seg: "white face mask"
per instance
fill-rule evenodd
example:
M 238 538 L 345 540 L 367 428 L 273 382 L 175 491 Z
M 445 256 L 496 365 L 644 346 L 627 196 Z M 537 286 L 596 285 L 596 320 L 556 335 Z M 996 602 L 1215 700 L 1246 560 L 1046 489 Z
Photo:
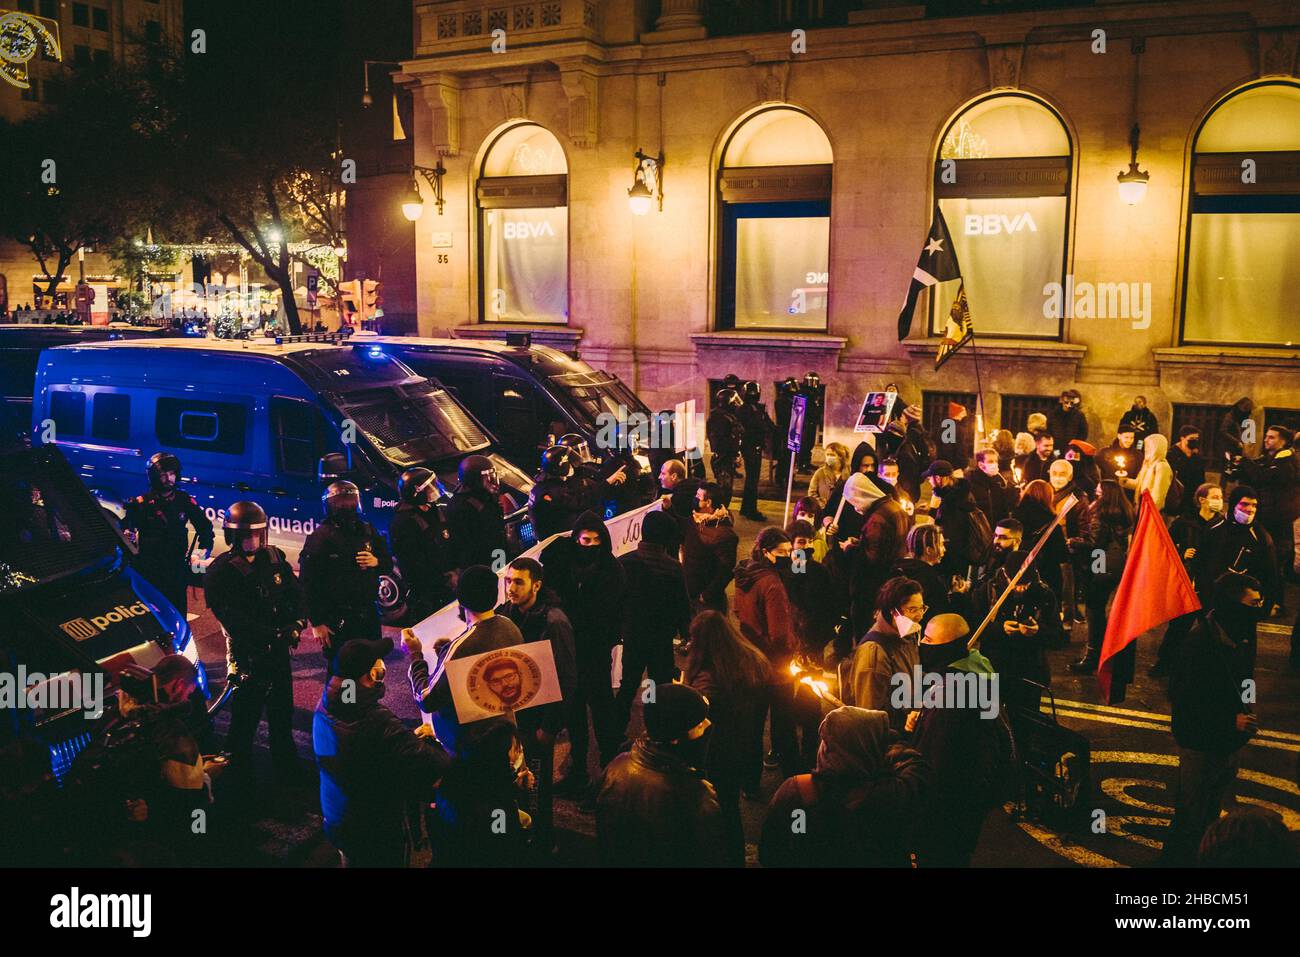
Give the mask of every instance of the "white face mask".
M 827 467 L 834 471 L 839 469 L 840 465 L 840 462 L 837 456 L 831 455 L 827 455 L 825 460 Z
M 991 477 L 999 474 L 999 463 L 992 460 L 985 460 L 980 462 L 979 467 L 982 472 Z
M 881 475 L 880 477 L 883 481 L 892 486 L 895 486 L 897 482 L 897 476 L 885 475 Z
M 920 625 L 908 617 L 900 613 L 895 613 L 894 618 L 894 624 L 900 636 L 907 637 L 911 634 L 920 631 Z
M 1049 480 L 1052 487 L 1058 491 L 1065 488 L 1069 484 L 1070 478 L 1060 473 L 1049 474 Z
M 1252 524 L 1254 518 L 1254 514 L 1243 512 L 1239 507 L 1234 509 L 1234 517 L 1237 523 L 1244 525 L 1248 525 Z

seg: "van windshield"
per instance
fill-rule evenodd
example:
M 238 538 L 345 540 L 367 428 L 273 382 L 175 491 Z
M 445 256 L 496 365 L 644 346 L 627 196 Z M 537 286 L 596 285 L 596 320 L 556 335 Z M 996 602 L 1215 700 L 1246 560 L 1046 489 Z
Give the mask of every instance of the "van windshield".
M 490 444 L 489 438 L 445 390 L 424 379 L 409 386 L 359 390 L 343 393 L 338 403 L 340 411 L 356 425 L 385 458 L 396 467 L 404 469 L 482 450 Z
M 41 463 L 38 456 L 27 453 L 4 455 L 0 478 L 0 594 L 18 591 L 81 569 L 113 554 L 120 543 L 112 529 L 85 496 L 65 486 L 76 477 L 67 469 L 53 469 Z
M 606 413 L 617 418 L 633 413 L 648 414 L 649 410 L 620 380 L 606 373 L 593 371 L 569 373 L 551 376 L 551 380 L 561 387 L 572 400 L 572 404 L 588 421 L 589 426 L 596 426 L 601 415 Z

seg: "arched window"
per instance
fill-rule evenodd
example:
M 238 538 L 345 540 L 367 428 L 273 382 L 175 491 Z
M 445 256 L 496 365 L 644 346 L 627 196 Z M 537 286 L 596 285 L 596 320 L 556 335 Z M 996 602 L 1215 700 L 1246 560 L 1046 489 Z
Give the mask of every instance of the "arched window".
M 718 329 L 748 329 L 825 331 L 827 322 L 832 155 L 830 143 L 820 126 L 808 115 L 791 107 L 770 107 L 751 115 L 734 130 L 724 146 L 719 173 Z
M 1020 94 L 990 96 L 968 106 L 953 119 L 942 138 L 935 169 L 935 195 L 951 234 L 963 275 L 973 324 L 978 336 L 1060 338 L 1062 319 L 1045 306 L 1045 285 L 1064 282 L 1072 147 L 1064 124 L 1058 115 L 1036 99 Z M 949 289 L 939 289 L 931 297 L 931 333 L 941 333 L 955 288 Z
M 1183 342 L 1261 345 L 1291 345 L 1299 338 L 1294 299 L 1300 284 L 1300 84 L 1272 82 L 1250 86 L 1225 99 L 1208 115 L 1194 139 L 1183 308 Z
M 526 123 L 509 127 L 497 136 L 485 153 L 477 186 L 480 246 L 480 295 L 481 313 L 485 321 L 566 323 L 568 318 L 568 256 L 567 159 L 556 137 L 538 125 Z

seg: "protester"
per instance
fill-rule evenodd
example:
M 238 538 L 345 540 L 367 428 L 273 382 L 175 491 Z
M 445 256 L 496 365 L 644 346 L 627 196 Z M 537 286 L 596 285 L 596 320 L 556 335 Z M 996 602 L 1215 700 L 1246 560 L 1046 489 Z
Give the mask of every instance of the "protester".
M 1047 481 L 1050 467 L 1055 458 L 1055 438 L 1049 431 L 1041 430 L 1033 433 L 1034 443 L 1034 451 L 1026 459 L 1023 465 L 1021 481 L 1025 484 L 1038 480 Z
M 596 834 L 600 865 L 607 867 L 713 867 L 727 864 L 726 824 L 714 789 L 701 775 L 709 742 L 710 708 L 703 694 L 687 685 L 665 683 L 656 685 L 644 708 L 645 732 L 628 752 L 617 755 L 605 770 L 596 800 Z
M 1166 459 L 1183 489 L 1189 493 L 1205 484 L 1206 466 L 1205 458 L 1200 454 L 1201 431 L 1196 426 L 1185 425 L 1180 428 L 1177 442 L 1168 451 Z M 1195 516 L 1199 506 L 1192 494 L 1184 494 L 1179 513 L 1184 516 Z
M 961 575 L 946 575 L 942 568 L 946 547 L 946 539 L 940 527 L 933 523 L 912 527 L 906 538 L 908 557 L 898 560 L 893 569 L 894 575 L 914 580 L 921 585 L 925 604 L 928 610 L 919 624 L 923 627 L 934 616 L 959 609 L 964 612 L 968 609 L 970 581 Z
M 439 785 L 430 828 L 432 866 L 450 868 L 483 867 L 510 868 L 526 864 L 526 834 L 533 822 L 520 806 L 521 798 L 534 784 L 518 729 L 505 717 L 486 719 L 472 741 L 467 742 Z
M 1000 802 L 1005 765 L 1004 730 L 999 720 L 984 717 L 977 704 L 968 697 L 963 708 L 948 701 L 937 707 L 923 706 L 915 722 L 912 739 L 914 747 L 933 769 L 933 784 L 923 808 L 918 857 L 920 867 L 966 867 L 969 863 L 989 811 Z M 943 615 L 930 620 L 918 650 L 920 664 L 925 674 L 973 676 L 974 681 L 994 682 L 998 679 L 992 663 L 977 650 L 967 650 L 968 625 L 959 615 Z
M 780 569 L 790 602 L 793 631 L 799 646 L 795 654 L 807 661 L 821 663 L 824 647 L 834 639 L 836 628 L 845 609 L 840 592 L 828 569 L 817 562 L 814 556 L 815 533 L 811 524 L 803 520 L 796 520 L 786 527 L 785 532 L 792 542 L 791 565 Z
M 1012 516 L 1023 526 L 1023 540 L 1028 547 L 1032 548 L 1056 518 L 1052 489 L 1047 481 L 1037 480 L 1027 483 Z M 1054 529 L 1041 550 L 1037 561 L 1041 576 L 1054 595 L 1060 596 L 1062 592 L 1061 567 L 1070 560 L 1067 540 L 1060 526 Z
M 764 697 L 769 681 L 770 665 L 766 657 L 733 626 L 723 613 L 706 609 L 691 622 L 688 656 L 683 681 L 707 699 L 711 724 L 711 741 L 703 771 L 716 790 L 724 822 L 726 864 L 742 867 L 745 857 L 745 845 L 740 808 L 741 794 L 754 769 L 762 763 L 761 723 Z
M 1179 501 L 1170 503 L 1175 509 L 1181 505 L 1182 490 L 1180 485 L 1175 484 L 1173 471 L 1166 460 L 1167 438 L 1159 433 L 1147 435 L 1143 447 L 1143 461 L 1137 476 L 1132 482 L 1135 504 L 1140 504 L 1144 493 L 1149 493 L 1157 510 L 1165 511 L 1167 498 L 1172 497 Z M 1121 479 L 1120 486 L 1127 486 L 1127 482 Z
M 1197 560 L 1209 531 L 1223 523 L 1224 498 L 1222 489 L 1210 483 L 1202 483 L 1188 499 L 1195 502 L 1197 511 L 1191 516 L 1181 515 L 1172 522 L 1169 529 L 1172 541 L 1189 575 L 1196 576 Z M 1172 660 L 1176 657 L 1183 640 L 1194 623 L 1196 617 L 1194 613 L 1175 618 L 1167 627 L 1158 650 L 1157 659 L 1148 672 L 1150 677 L 1168 677 Z M 1210 595 L 1199 595 L 1203 604 L 1208 603 Z
M 1253 401 L 1248 397 L 1241 397 L 1221 418 L 1217 435 L 1218 443 L 1224 450 L 1226 459 L 1231 463 L 1238 461 L 1245 453 L 1245 445 L 1246 423 L 1250 418 L 1254 408 Z
M 847 592 L 850 605 L 850 623 L 853 637 L 864 634 L 872 622 L 878 591 L 887 578 L 895 562 L 903 556 L 908 522 L 905 514 L 895 500 L 882 494 L 878 486 L 866 476 L 854 474 L 845 483 L 845 497 L 860 525 L 860 530 L 855 537 L 837 539 L 838 528 L 833 524 L 827 527 L 827 535 L 837 546 L 831 550 L 832 572 Z
M 1197 866 L 1204 868 L 1294 868 L 1300 865 L 1300 853 L 1297 848 L 1295 833 L 1289 831 L 1281 815 L 1269 808 L 1248 805 L 1238 807 L 1209 824 L 1201 841 L 1197 856 Z
M 1253 670 L 1253 651 L 1242 639 L 1243 623 L 1254 625 L 1263 602 L 1259 582 L 1247 575 L 1227 571 L 1215 580 L 1211 608 L 1192 628 L 1175 666 L 1170 685 L 1171 720 L 1173 734 L 1178 746 L 1178 781 L 1174 814 L 1160 860 L 1166 866 L 1190 866 L 1207 827 L 1219 817 L 1226 797 L 1230 798 L 1237 774 L 1240 750 L 1258 730 L 1258 719 L 1242 691 Z
M 649 511 L 642 519 L 642 537 L 636 549 L 617 558 L 626 586 L 621 606 L 622 666 L 619 690 L 616 698 L 619 727 L 625 730 L 630 718 L 633 702 L 641 687 L 642 673 L 647 674 L 649 683 L 670 682 L 678 675 L 674 660 L 674 639 L 688 640 L 691 611 L 682 565 L 667 549 L 675 542 L 676 526 L 670 516 L 658 511 Z
M 1223 523 L 1209 528 L 1193 560 L 1191 571 L 1198 595 L 1203 597 L 1213 593 L 1213 585 L 1226 570 L 1248 575 L 1257 581 L 1264 597 L 1266 610 L 1280 603 L 1282 587 L 1275 546 L 1269 533 L 1257 524 L 1258 496 L 1252 486 L 1238 485 L 1229 493 Z
M 1088 630 L 1087 645 L 1083 657 L 1070 665 L 1070 671 L 1080 674 L 1092 674 L 1097 670 L 1108 617 L 1107 609 L 1121 579 L 1135 522 L 1135 512 L 1127 497 L 1116 482 L 1108 480 L 1100 483 L 1097 497 L 1087 506 L 1090 513 L 1089 534 L 1081 564 Z
M 845 446 L 837 442 L 826 443 L 824 463 L 813 475 L 808 486 L 808 496 L 817 501 L 819 508 L 828 502 L 835 487 L 845 479 L 847 474 L 848 452 Z
M 375 641 L 351 640 L 340 648 L 335 672 L 328 679 L 313 718 L 313 744 L 320 771 L 320 801 L 326 836 L 339 851 L 346 867 L 403 867 L 407 863 L 411 849 L 403 811 L 408 801 L 427 801 L 451 764 L 451 757 L 421 724 L 413 734 L 382 702 L 386 670 L 383 660 L 393 649 L 391 639 L 383 638 Z
M 999 519 L 1009 515 L 1016 502 L 1017 495 L 1014 488 L 1009 486 L 1002 470 L 999 452 L 994 448 L 980 450 L 975 457 L 975 468 L 966 474 L 974 502 L 984 515 L 986 521 L 991 528 Z
M 927 610 L 921 585 L 912 579 L 896 577 L 888 580 L 880 590 L 873 625 L 854 648 L 846 688 L 852 690 L 852 703 L 858 708 L 885 711 L 895 732 L 903 732 L 912 708 L 899 706 L 892 693 L 895 675 L 912 673 L 919 660 L 916 639 Z
M 1070 388 L 1060 393 L 1059 406 L 1047 413 L 1047 430 L 1053 437 L 1056 449 L 1064 449 L 1074 439 L 1088 439 L 1088 426 L 1086 417 L 1081 408 L 1081 396 L 1077 389 Z
M 999 676 L 1001 699 L 1007 706 L 1037 712 L 1041 693 L 1034 685 L 1049 685 L 1050 677 L 1045 648 L 1060 636 L 1061 628 L 1056 598 L 1043 583 L 1035 564 L 1030 564 L 1010 591 L 982 637 L 981 650 L 992 663 Z M 1014 553 L 993 580 L 993 590 L 1000 594 L 1007 589 L 1016 572 L 1029 553 Z
M 808 559 L 820 564 L 825 562 L 829 547 L 826 538 L 824 525 L 830 522 L 830 517 L 820 520 L 820 509 L 812 498 L 806 496 L 797 500 L 793 509 L 793 522 L 806 522 L 814 531 L 813 537 L 806 550 Z
M 683 502 L 681 507 L 690 509 L 689 519 L 683 523 L 682 564 L 687 589 L 694 613 L 710 608 L 726 613 L 728 607 L 726 589 L 733 577 L 739 541 L 728 510 L 720 500 L 718 486 L 712 482 L 699 485 L 689 505 Z M 676 510 L 678 498 L 675 494 L 674 509 Z
M 1076 439 L 1071 441 L 1064 451 L 1062 457 L 1071 464 L 1074 471 L 1074 481 L 1090 498 L 1092 491 L 1101 479 L 1100 469 L 1096 462 L 1097 448 L 1090 443 L 1080 439 Z
M 946 549 L 940 572 L 951 577 L 968 575 L 971 566 L 982 561 L 991 543 L 991 527 L 983 512 L 979 510 L 972 496 L 969 481 L 963 477 L 954 477 L 952 465 L 941 460 L 933 463 L 924 475 L 933 483 L 935 495 L 941 500 L 935 518 L 942 531 Z
M 1140 395 L 1135 397 L 1132 406 L 1122 415 L 1119 426 L 1119 431 L 1131 430 L 1135 434 L 1137 447 L 1144 448 L 1146 436 L 1154 434 L 1158 431 L 1158 422 L 1155 415 L 1147 406 L 1147 398 Z
M 1142 461 L 1135 446 L 1136 434 L 1131 426 L 1122 426 L 1112 443 L 1098 455 L 1097 460 L 1101 478 L 1123 481 L 1134 476 Z
M 931 768 L 915 749 L 899 742 L 884 712 L 843 706 L 829 713 L 822 721 L 815 770 L 786 780 L 773 796 L 765 817 L 759 845 L 759 859 L 764 867 L 909 867 L 918 835 L 917 806 L 930 797 Z M 800 811 L 800 828 L 792 826 Z
M 1279 566 L 1283 569 L 1291 568 L 1295 547 L 1292 526 L 1300 514 L 1300 477 L 1294 452 L 1294 436 L 1290 429 L 1277 425 L 1268 427 L 1264 434 L 1263 451 L 1259 458 L 1243 460 L 1238 473 L 1242 481 L 1254 488 L 1258 494 L 1258 521 L 1272 538 L 1276 549 Z
M 578 680 L 569 708 L 568 726 L 571 749 L 571 766 L 568 776 L 557 785 L 557 794 L 584 795 L 589 789 L 588 758 L 593 729 L 601 766 L 612 760 L 623 737 L 611 684 L 612 652 L 620 637 L 626 582 L 622 567 L 613 555 L 610 534 L 603 520 L 590 511 L 580 516 L 570 536 L 558 538 L 542 551 L 540 558 L 547 577 L 574 629 Z

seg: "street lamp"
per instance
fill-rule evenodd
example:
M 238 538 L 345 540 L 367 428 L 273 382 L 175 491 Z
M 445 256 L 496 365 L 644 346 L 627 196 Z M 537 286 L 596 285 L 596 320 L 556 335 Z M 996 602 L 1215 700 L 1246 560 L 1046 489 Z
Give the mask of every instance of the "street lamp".
M 386 61 L 365 59 L 363 62 L 363 74 L 364 80 L 363 87 L 362 106 L 367 109 L 372 106 L 374 101 L 370 91 L 369 74 L 369 70 L 371 66 L 378 65 L 401 67 L 400 63 L 393 61 Z
M 661 180 L 661 172 L 664 161 L 662 152 L 656 157 L 648 156 L 639 149 L 634 154 L 636 161 L 634 169 L 634 184 L 628 189 L 629 205 L 633 215 L 646 216 L 657 197 L 659 211 L 662 211 L 663 198 Z M 651 190 L 648 180 L 653 175 L 655 190 Z
M 1128 170 L 1120 172 L 1117 177 L 1120 198 L 1128 205 L 1133 206 L 1140 202 L 1145 196 L 1150 176 L 1149 172 L 1138 169 L 1137 155 L 1140 131 L 1137 123 L 1132 126 L 1130 137 L 1131 149 L 1131 159 Z
M 437 166 L 432 168 L 418 165 L 413 165 L 410 185 L 406 195 L 401 204 L 403 214 L 408 221 L 415 222 L 421 217 L 424 203 L 420 192 L 416 174 L 423 176 L 433 192 L 435 202 L 439 216 L 443 215 L 445 201 L 443 191 L 443 178 L 447 172 L 439 158 Z

